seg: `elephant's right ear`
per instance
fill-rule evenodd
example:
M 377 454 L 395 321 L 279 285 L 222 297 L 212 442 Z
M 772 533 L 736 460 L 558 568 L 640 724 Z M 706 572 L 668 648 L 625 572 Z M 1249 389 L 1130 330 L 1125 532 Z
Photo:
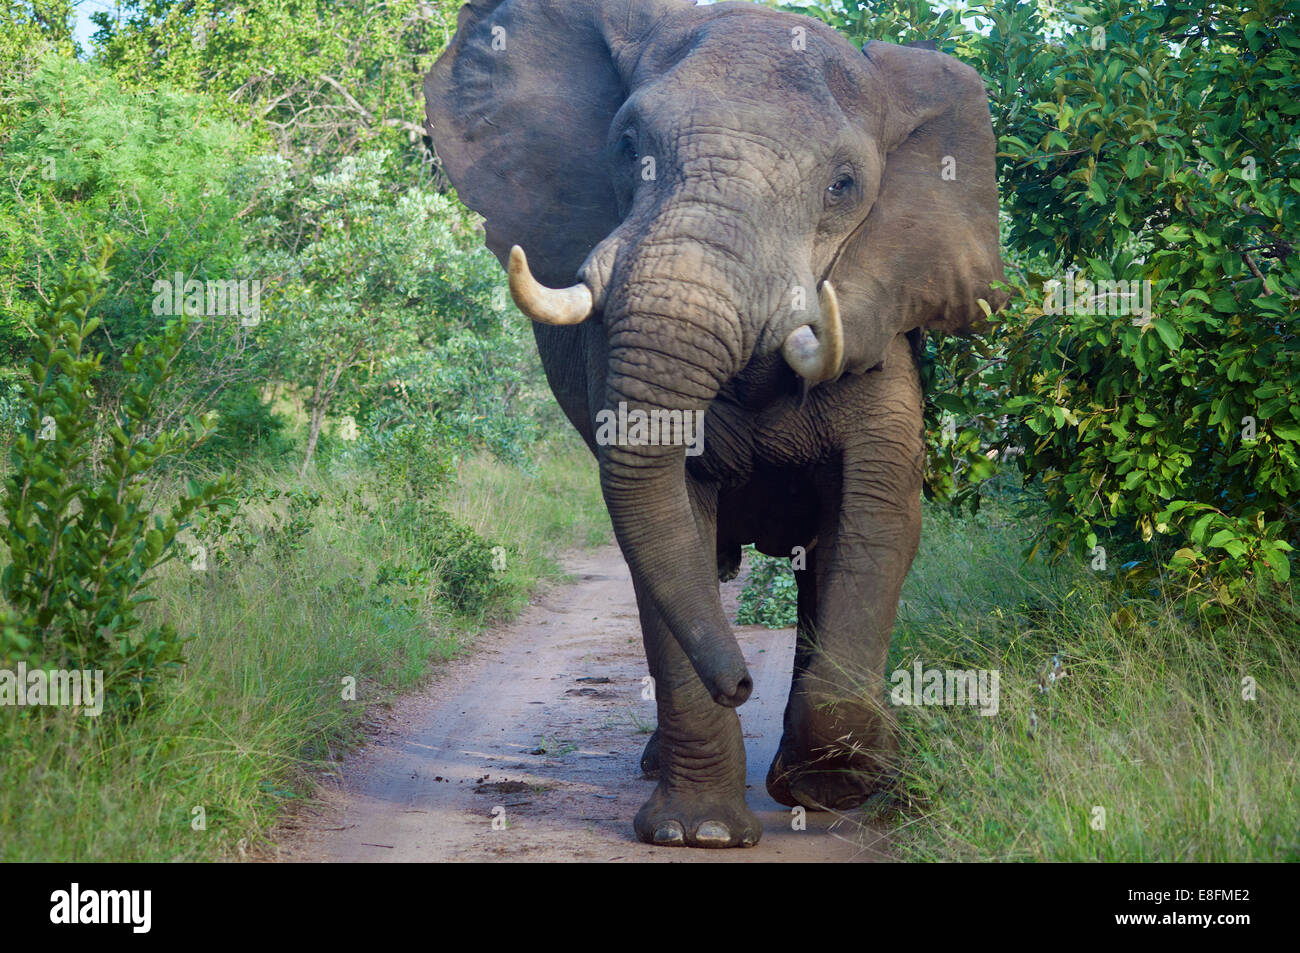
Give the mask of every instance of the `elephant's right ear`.
M 694 4 L 678 0 L 474 0 L 461 9 L 456 36 L 425 79 L 427 127 L 440 162 L 462 200 L 485 217 L 487 245 L 505 264 L 511 245 L 524 246 L 534 276 L 547 285 L 566 286 L 576 282 L 575 273 L 593 247 L 618 225 L 616 197 L 607 169 L 605 151 L 610 122 L 626 97 L 626 79 L 641 43 L 663 17 Z

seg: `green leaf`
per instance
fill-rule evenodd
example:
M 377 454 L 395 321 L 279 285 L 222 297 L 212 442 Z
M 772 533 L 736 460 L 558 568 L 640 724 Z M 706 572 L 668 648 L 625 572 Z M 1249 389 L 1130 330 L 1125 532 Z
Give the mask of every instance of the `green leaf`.
M 1178 350 L 1182 343 L 1182 337 L 1180 332 L 1171 324 L 1163 318 L 1153 318 L 1149 324 L 1157 333 L 1161 340 L 1170 351 Z

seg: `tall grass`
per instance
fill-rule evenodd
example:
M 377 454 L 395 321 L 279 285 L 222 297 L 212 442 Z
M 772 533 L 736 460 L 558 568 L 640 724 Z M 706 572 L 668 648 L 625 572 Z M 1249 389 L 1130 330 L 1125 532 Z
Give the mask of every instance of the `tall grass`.
M 132 720 L 85 725 L 86 718 L 48 710 L 35 714 L 8 708 L 0 724 L 0 860 L 154 861 L 236 858 L 262 841 L 287 804 L 311 792 L 313 770 L 327 767 L 360 738 L 367 709 L 419 684 L 434 665 L 457 654 L 483 625 L 518 608 L 540 581 L 560 575 L 556 556 L 564 549 L 604 541 L 609 531 L 593 465 L 584 447 L 563 443 L 539 450 L 535 475 L 484 457 L 463 464 L 447 504 L 452 513 L 490 538 L 514 546 L 519 554 L 505 570 L 508 596 L 472 618 L 453 614 L 430 593 L 372 583 L 381 564 L 400 561 L 406 538 L 384 515 L 353 507 L 362 475 L 344 472 L 308 478 L 305 488 L 323 495 L 308 532 L 291 545 L 265 537 L 226 566 L 211 558 L 204 572 L 192 569 L 188 559 L 170 563 L 161 570 L 150 610 L 190 634 L 184 671 L 158 708 Z M 285 472 L 267 472 L 249 476 L 270 489 L 303 485 Z M 254 523 L 273 521 L 269 506 L 251 514 Z M 355 679 L 355 700 L 348 700 L 349 681 Z
M 1105 575 L 1074 564 L 1054 571 L 1020 559 L 1025 523 L 996 508 L 964 521 L 928 508 L 921 550 L 905 588 L 888 671 L 911 667 L 918 657 L 927 669 L 999 669 L 1001 699 L 995 717 L 969 707 L 896 707 L 902 738 L 902 769 L 897 794 L 873 805 L 868 812 L 892 821 L 894 852 L 910 860 L 1191 861 L 1300 860 L 1300 615 L 1290 591 L 1273 590 L 1235 607 L 1226 622 L 1199 624 L 1162 593 L 1120 594 Z M 1054 657 L 1066 675 L 1050 680 Z
M 538 468 L 534 475 L 486 455 L 474 458 L 459 470 L 447 500 L 449 508 L 457 518 L 486 538 L 505 541 L 519 549 L 519 558 L 510 562 L 505 570 L 520 582 L 512 588 L 517 598 L 507 606 L 513 612 L 525 601 L 534 580 L 555 575 L 555 547 L 594 546 L 612 541 L 612 531 L 601 494 L 596 463 L 590 453 L 576 439 L 537 451 Z

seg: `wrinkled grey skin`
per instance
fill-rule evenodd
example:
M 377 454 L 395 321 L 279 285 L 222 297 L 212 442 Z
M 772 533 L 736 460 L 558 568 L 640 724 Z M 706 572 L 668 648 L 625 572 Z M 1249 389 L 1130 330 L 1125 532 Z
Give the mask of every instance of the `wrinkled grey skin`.
M 737 711 L 753 686 L 720 602 L 718 580 L 736 572 L 742 543 L 779 557 L 806 548 L 807 568 L 797 572 L 799 616 L 796 662 L 780 749 L 768 775 L 767 788 L 781 804 L 838 810 L 857 805 L 887 781 L 895 745 L 891 720 L 877 700 L 901 586 L 919 544 L 923 403 L 912 349 L 926 329 L 962 332 L 1004 300 L 989 284 L 1003 276 L 997 241 L 994 147 L 985 92 L 975 71 L 940 53 L 874 42 L 861 52 L 820 22 L 741 2 L 696 7 L 682 0 L 478 0 L 463 9 L 455 40 L 426 79 L 429 132 L 443 167 L 466 204 L 485 215 L 488 246 L 505 262 L 513 244 L 524 247 L 535 278 L 553 288 L 585 283 L 598 303 L 594 315 L 575 326 L 535 325 L 538 348 L 556 399 L 597 457 L 604 498 L 634 581 L 649 668 L 657 687 L 658 729 L 644 756 L 659 785 L 634 821 L 639 838 L 652 843 L 718 847 L 756 844 L 761 826 L 744 802 L 745 754 Z M 632 408 L 706 410 L 704 452 L 688 458 L 681 446 L 598 445 L 595 415 L 622 402 Z M 782 343 L 802 324 L 824 339 L 827 319 L 816 289 L 828 278 L 839 295 L 845 357 L 830 381 L 801 380 L 783 356 Z

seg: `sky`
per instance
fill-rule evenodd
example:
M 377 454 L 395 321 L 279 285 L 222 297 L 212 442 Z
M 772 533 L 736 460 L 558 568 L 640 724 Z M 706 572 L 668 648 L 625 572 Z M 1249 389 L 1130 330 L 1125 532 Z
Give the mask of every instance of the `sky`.
M 93 13 L 101 11 L 112 12 L 116 10 L 118 4 L 113 0 L 79 0 L 76 7 L 76 24 L 74 30 L 74 38 L 80 44 L 84 54 L 90 54 L 90 38 L 97 28 L 90 18 Z

